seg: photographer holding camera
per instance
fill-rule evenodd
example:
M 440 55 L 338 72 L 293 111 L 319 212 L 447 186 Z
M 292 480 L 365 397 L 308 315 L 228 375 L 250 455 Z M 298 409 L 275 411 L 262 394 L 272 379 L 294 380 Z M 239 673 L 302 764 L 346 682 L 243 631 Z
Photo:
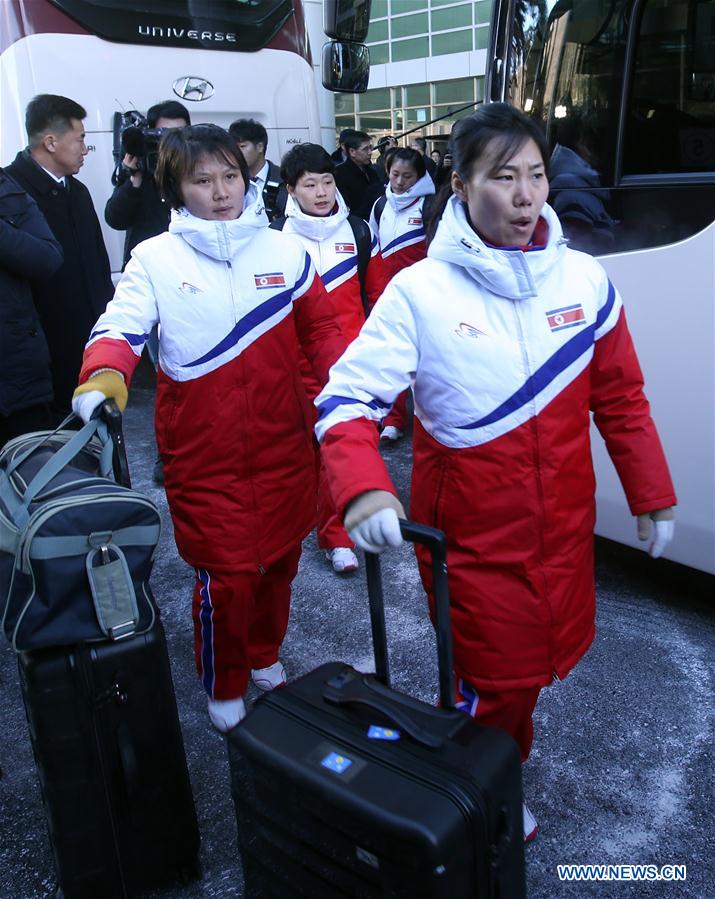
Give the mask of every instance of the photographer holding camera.
M 133 249 L 138 243 L 167 231 L 170 218 L 170 210 L 161 198 L 154 179 L 154 175 L 160 131 L 190 125 L 190 113 L 180 102 L 168 100 L 154 105 L 147 111 L 145 127 L 137 123 L 142 118 L 129 119 L 133 123 L 122 129 L 121 144 L 123 155 L 118 183 L 105 208 L 105 220 L 112 229 L 126 231 L 122 270 L 126 265 Z
M 105 208 L 105 220 L 112 229 L 126 231 L 122 272 L 126 266 L 136 245 L 168 230 L 171 210 L 161 197 L 154 175 L 158 158 L 158 149 L 163 131 L 185 127 L 191 124 L 189 111 L 180 102 L 168 100 L 150 107 L 145 118 L 133 111 L 125 114 L 121 117 L 119 134 L 115 130 L 115 158 L 123 157 L 112 179 L 116 187 Z M 155 326 L 146 344 L 148 356 L 156 369 L 158 362 L 158 332 Z M 153 470 L 153 479 L 156 484 L 163 485 L 163 465 L 158 457 Z

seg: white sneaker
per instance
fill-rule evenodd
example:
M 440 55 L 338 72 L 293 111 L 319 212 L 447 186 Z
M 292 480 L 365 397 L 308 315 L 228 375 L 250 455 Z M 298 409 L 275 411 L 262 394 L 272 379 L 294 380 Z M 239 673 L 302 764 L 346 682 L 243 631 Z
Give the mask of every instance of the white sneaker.
M 208 711 L 210 719 L 216 729 L 225 734 L 236 726 L 246 716 L 246 709 L 243 699 L 240 697 L 235 699 L 225 700 L 213 700 L 209 698 L 208 703 Z
M 357 570 L 359 566 L 358 560 L 353 550 L 347 547 L 337 547 L 326 551 L 326 558 L 331 562 L 333 569 L 336 573 L 345 573 Z
M 394 426 L 389 425 L 384 427 L 380 435 L 380 441 L 396 442 L 404 436 L 404 432 Z
M 523 826 L 524 842 L 528 843 L 536 839 L 538 832 L 538 822 L 530 811 L 525 802 L 522 803 L 523 814 Z
M 260 690 L 267 691 L 283 686 L 286 682 L 286 675 L 284 667 L 279 660 L 272 665 L 266 668 L 252 670 L 251 676 L 254 683 Z

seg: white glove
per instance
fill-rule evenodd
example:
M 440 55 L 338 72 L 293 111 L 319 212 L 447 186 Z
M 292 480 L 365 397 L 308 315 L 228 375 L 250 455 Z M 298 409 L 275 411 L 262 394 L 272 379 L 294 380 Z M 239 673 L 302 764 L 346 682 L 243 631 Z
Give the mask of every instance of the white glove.
M 637 527 L 639 540 L 644 541 L 650 540 L 648 551 L 652 558 L 659 558 L 673 538 L 674 534 L 674 518 L 673 507 L 657 510 L 650 513 L 644 513 L 637 516 Z
M 398 547 L 403 543 L 397 512 L 391 508 L 386 508 L 374 513 L 348 532 L 351 539 L 360 549 L 379 554 L 389 546 Z
M 379 553 L 389 546 L 398 547 L 403 543 L 398 519 L 405 516 L 404 509 L 397 498 L 386 490 L 371 490 L 357 496 L 347 507 L 344 520 L 344 525 L 354 543 L 362 550 Z
M 85 423 L 87 423 L 96 409 L 107 399 L 106 395 L 100 390 L 93 390 L 74 396 L 72 400 L 72 411 Z

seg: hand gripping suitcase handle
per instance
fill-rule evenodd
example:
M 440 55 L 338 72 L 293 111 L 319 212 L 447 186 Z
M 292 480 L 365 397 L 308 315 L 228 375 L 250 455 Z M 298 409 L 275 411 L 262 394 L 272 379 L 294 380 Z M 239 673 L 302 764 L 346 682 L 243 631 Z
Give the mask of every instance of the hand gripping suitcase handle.
M 107 399 L 100 406 L 99 417 L 107 425 L 108 435 L 113 447 L 112 465 L 115 481 L 123 486 L 131 487 L 131 481 L 122 426 L 122 414 L 115 400 Z
M 26 518 L 32 501 L 62 469 L 74 459 L 96 434 L 104 446 L 99 462 L 100 474 L 108 477 L 110 461 L 116 482 L 131 487 L 130 478 L 121 424 L 122 418 L 119 408 L 114 400 L 109 399 L 102 404 L 98 412 L 71 437 L 36 474 L 25 489 L 22 504 Z M 49 440 L 75 417 L 71 413 L 54 431 L 48 433 L 40 440 L 12 459 L 4 472 L 8 477 L 40 447 Z
M 430 551 L 432 562 L 432 587 L 435 605 L 435 623 L 438 657 L 440 702 L 443 708 L 454 708 L 452 646 L 447 568 L 447 547 L 446 536 L 442 531 L 414 522 L 401 519 L 400 526 L 403 539 L 423 545 Z M 390 681 L 385 622 L 384 601 L 379 555 L 365 552 L 366 572 L 376 672 L 377 678 L 389 688 Z

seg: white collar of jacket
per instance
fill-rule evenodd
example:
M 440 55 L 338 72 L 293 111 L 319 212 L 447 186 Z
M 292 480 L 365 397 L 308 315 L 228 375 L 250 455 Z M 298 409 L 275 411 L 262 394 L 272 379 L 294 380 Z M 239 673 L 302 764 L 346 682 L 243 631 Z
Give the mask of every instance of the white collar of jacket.
M 290 231 L 296 232 L 305 237 L 319 242 L 331 237 L 348 217 L 349 212 L 344 200 L 338 191 L 336 191 L 336 199 L 337 209 L 327 216 L 315 216 L 305 213 L 292 195 L 288 195 L 285 212 Z
M 464 203 L 453 195 L 448 202 L 434 238 L 428 249 L 428 256 L 460 266 L 481 286 L 498 295 L 512 299 L 524 299 L 536 295 L 540 284 L 549 274 L 565 250 L 567 243 L 557 216 L 550 206 L 544 205 L 540 215 L 548 225 L 548 240 L 544 247 L 525 252 L 517 248 L 512 249 L 496 248 L 485 243 L 471 227 L 466 217 Z
M 172 211 L 169 231 L 180 236 L 197 251 L 218 261 L 230 261 L 254 238 L 257 231 L 268 226 L 267 217 L 255 184 L 250 183 L 244 201 L 243 210 L 239 218 L 227 221 L 204 220 L 193 215 L 185 208 Z
M 400 211 L 411 205 L 416 199 L 435 193 L 435 186 L 431 177 L 426 173 L 406 191 L 401 194 L 394 194 L 389 184 L 386 189 L 385 194 L 387 201 L 395 211 Z

